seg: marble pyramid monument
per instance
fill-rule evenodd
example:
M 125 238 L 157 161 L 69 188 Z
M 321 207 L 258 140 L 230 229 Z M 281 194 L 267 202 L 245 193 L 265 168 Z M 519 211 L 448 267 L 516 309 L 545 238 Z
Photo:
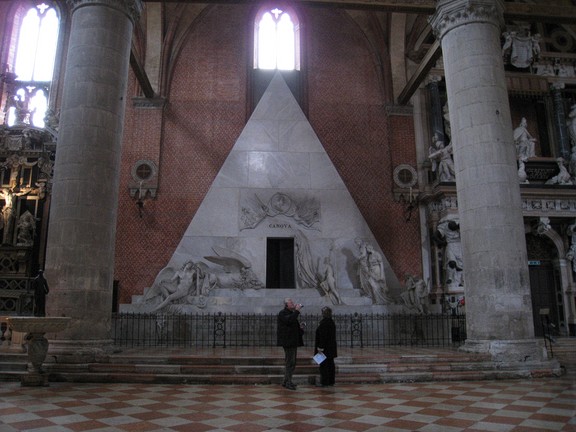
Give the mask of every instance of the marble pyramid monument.
M 319 140 L 280 73 L 276 73 L 231 151 L 166 267 L 158 274 L 152 286 L 144 289 L 144 295 L 135 297 L 131 305 L 121 305 L 122 312 L 150 312 L 154 311 L 192 313 L 204 312 L 277 313 L 285 297 L 290 297 L 306 306 L 306 312 L 318 313 L 323 305 L 329 305 L 341 313 L 394 312 L 398 306 L 401 286 L 363 217 Z

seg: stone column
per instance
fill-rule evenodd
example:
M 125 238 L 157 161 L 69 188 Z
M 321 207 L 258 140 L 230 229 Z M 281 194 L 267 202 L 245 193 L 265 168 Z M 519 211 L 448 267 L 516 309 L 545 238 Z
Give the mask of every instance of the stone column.
M 555 128 L 557 133 L 557 139 L 558 141 L 556 147 L 557 155 L 562 157 L 566 161 L 570 161 L 570 150 L 567 126 L 565 109 L 561 91 L 565 88 L 565 83 L 555 83 L 551 85 L 551 91 L 553 99 Z
M 513 361 L 542 360 L 544 353 L 539 343 L 535 340 L 524 229 L 510 113 L 504 69 L 500 46 L 500 28 L 503 23 L 503 0 L 439 0 L 431 24 L 442 45 L 456 173 L 457 192 L 464 266 L 466 273 L 465 289 L 467 322 L 467 339 L 464 350 L 491 353 L 493 361 Z
M 50 293 L 47 299 L 47 315 L 52 316 L 72 317 L 69 328 L 51 340 L 51 350 L 91 355 L 111 346 L 111 317 L 115 238 L 118 198 L 120 158 L 131 42 L 134 24 L 141 9 L 140 0 L 69 0 L 72 10 L 70 37 L 65 71 L 54 179 L 47 247 L 45 275 L 50 286 Z

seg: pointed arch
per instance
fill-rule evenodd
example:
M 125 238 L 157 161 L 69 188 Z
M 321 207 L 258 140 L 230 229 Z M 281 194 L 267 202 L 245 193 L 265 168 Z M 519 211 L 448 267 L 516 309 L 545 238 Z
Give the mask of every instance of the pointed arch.
M 6 66 L 5 72 L 14 83 L 13 89 L 6 97 L 4 110 L 7 116 L 6 123 L 11 126 L 17 124 L 30 125 L 38 127 L 44 127 L 44 118 L 49 106 L 49 91 L 54 75 L 59 42 L 59 36 L 61 23 L 59 10 L 54 2 L 46 0 L 36 2 L 26 1 L 18 2 L 15 6 L 11 15 L 7 54 L 3 61 Z
M 259 9 L 255 16 L 254 25 L 254 69 L 300 70 L 301 63 L 300 58 L 300 21 L 295 9 L 281 3 L 268 3 Z

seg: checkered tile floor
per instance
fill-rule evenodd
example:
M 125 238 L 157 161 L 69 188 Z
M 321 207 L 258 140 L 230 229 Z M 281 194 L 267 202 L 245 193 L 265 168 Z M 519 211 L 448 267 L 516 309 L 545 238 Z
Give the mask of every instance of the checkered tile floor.
M 381 432 L 406 431 L 446 432 L 463 431 L 534 431 L 576 431 L 576 374 L 553 379 L 502 381 L 385 384 L 375 385 L 338 385 L 324 388 L 302 385 L 294 392 L 275 385 L 251 386 L 197 385 L 89 384 L 51 383 L 49 388 L 21 387 L 19 383 L 0 383 L 0 432 L 25 431 L 59 432 L 74 431 L 206 431 L 241 432 L 278 431 L 306 432 L 377 431 Z

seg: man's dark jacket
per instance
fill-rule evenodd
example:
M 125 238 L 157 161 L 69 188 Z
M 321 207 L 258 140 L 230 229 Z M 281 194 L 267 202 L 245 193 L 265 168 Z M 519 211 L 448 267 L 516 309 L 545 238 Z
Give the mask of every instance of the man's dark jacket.
M 284 347 L 297 347 L 302 345 L 300 324 L 298 319 L 301 312 L 295 310 L 291 311 L 289 308 L 285 308 L 279 312 L 277 319 L 277 345 Z

